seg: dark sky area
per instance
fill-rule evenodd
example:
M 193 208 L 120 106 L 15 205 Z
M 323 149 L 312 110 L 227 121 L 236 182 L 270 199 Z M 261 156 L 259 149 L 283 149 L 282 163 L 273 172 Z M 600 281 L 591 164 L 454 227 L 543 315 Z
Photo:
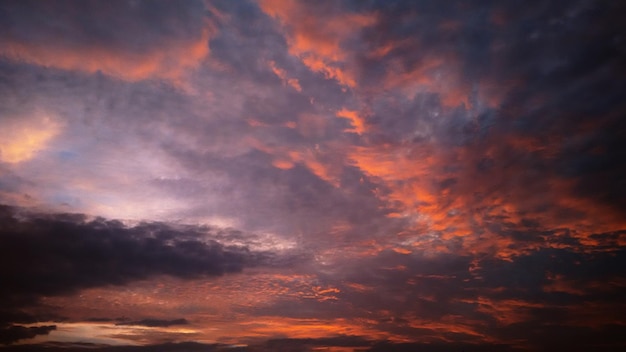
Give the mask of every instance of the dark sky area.
M 353 0 L 61 1 L 1 0 L 0 5 L 0 351 L 300 351 L 626 351 L 626 1 Z

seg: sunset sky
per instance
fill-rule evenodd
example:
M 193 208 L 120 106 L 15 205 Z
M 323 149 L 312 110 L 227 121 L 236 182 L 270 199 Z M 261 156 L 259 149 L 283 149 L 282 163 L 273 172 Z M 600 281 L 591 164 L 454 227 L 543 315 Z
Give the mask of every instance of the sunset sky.
M 28 351 L 48 347 L 47 351 L 425 351 L 626 351 L 626 1 L 354 0 L 350 1 L 240 0 L 226 1 L 0 0 L 0 351 Z

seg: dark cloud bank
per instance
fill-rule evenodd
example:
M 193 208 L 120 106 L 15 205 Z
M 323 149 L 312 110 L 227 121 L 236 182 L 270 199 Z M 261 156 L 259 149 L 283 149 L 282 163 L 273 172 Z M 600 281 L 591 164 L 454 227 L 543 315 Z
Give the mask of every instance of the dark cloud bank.
M 2 304 L 0 311 L 0 336 L 3 343 L 7 343 L 41 334 L 47 334 L 55 326 L 44 326 L 29 328 L 15 324 L 35 323 L 46 319 L 25 314 L 19 309 L 37 303 L 39 297 L 71 294 L 81 289 L 111 285 L 121 285 L 158 275 L 168 275 L 185 279 L 239 272 L 246 266 L 255 266 L 269 259 L 270 254 L 252 252 L 247 247 L 225 246 L 213 240 L 203 240 L 200 228 L 190 227 L 179 229 L 160 223 L 145 223 L 132 227 L 125 226 L 120 222 L 99 218 L 91 220 L 80 214 L 18 214 L 12 207 L 0 206 L 0 300 Z M 118 323 L 122 325 L 141 325 L 151 327 L 164 327 L 188 323 L 185 319 L 167 320 L 148 319 Z M 239 232 L 233 236 L 242 236 Z

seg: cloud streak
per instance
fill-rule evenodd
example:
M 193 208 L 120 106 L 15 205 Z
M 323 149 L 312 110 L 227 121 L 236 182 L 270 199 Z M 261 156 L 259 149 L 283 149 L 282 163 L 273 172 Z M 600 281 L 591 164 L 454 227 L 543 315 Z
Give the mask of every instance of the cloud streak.
M 131 3 L 115 1 L 107 6 L 91 1 L 77 3 L 72 1 L 59 1 L 43 6 L 26 2 L 12 2 L 3 3 L 3 13 L 14 20 L 3 24 L 3 47 L 0 54 L 13 60 L 66 70 L 80 70 L 91 74 L 99 72 L 132 81 L 155 78 L 165 79 L 180 83 L 186 70 L 195 68 L 209 53 L 208 42 L 214 31 L 209 21 L 198 14 L 204 10 L 201 3 L 189 3 L 187 8 L 173 7 L 166 3 L 152 4 L 142 1 Z M 162 27 L 154 31 L 152 23 L 161 23 Z

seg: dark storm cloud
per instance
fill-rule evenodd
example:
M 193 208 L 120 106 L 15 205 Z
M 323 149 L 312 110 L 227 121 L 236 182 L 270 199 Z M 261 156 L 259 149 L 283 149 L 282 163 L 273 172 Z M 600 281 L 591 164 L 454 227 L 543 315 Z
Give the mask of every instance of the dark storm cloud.
M 257 265 L 267 258 L 265 254 L 252 252 L 242 246 L 225 246 L 213 240 L 202 240 L 201 229 L 188 228 L 179 230 L 160 223 L 145 223 L 132 227 L 126 227 L 120 222 L 101 219 L 88 220 L 82 215 L 69 214 L 33 215 L 18 219 L 12 208 L 2 207 L 0 241 L 2 270 L 0 274 L 3 283 L 0 295 L 5 303 L 16 308 L 31 303 L 41 295 L 58 295 L 67 294 L 83 288 L 111 285 L 120 285 L 162 274 L 188 279 L 204 276 L 212 276 L 241 271 L 244 267 Z

